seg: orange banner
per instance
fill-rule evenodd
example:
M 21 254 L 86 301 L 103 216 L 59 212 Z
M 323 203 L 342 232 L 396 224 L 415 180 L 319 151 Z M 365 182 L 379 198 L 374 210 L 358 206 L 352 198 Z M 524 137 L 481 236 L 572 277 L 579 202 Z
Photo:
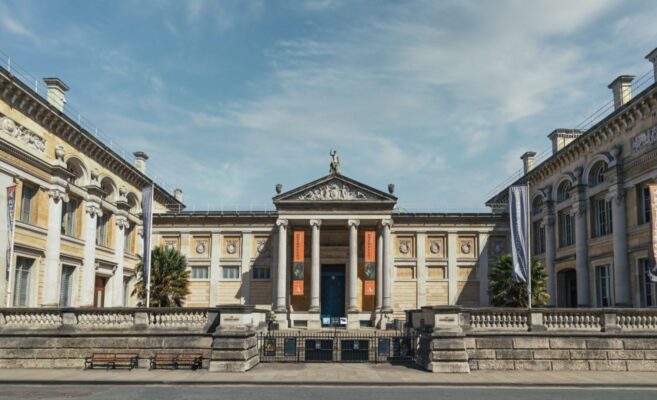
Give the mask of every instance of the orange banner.
M 293 242 L 293 262 L 304 262 L 304 237 L 305 231 L 294 231 Z
M 293 283 L 293 296 L 303 296 L 304 292 L 304 281 L 302 280 L 294 280 Z
M 375 295 L 376 290 L 375 285 L 375 281 L 373 280 L 368 280 L 364 281 L 364 292 L 365 296 L 371 296 Z
M 376 231 L 364 231 L 364 262 L 376 262 Z

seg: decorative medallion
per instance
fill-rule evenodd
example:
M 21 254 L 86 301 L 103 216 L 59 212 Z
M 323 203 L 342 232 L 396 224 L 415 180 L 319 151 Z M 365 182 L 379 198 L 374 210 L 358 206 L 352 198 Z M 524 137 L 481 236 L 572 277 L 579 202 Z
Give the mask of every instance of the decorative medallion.
M 267 249 L 266 246 L 267 240 L 265 239 L 261 239 L 256 241 L 256 250 L 258 254 L 265 254 L 267 253 Z
M 298 200 L 323 201 L 350 200 L 365 200 L 374 199 L 374 197 L 365 193 L 350 185 L 348 185 L 338 180 L 334 180 L 325 184 L 306 191 L 298 196 Z
M 400 253 L 405 255 L 409 253 L 411 249 L 410 242 L 411 241 L 406 240 L 402 240 L 404 241 L 400 241 L 399 246 L 399 251 Z
M 496 255 L 501 255 L 504 250 L 504 245 L 503 241 L 499 240 L 493 244 L 493 253 Z
M 206 251 L 206 243 L 203 241 L 199 241 L 198 243 L 197 241 L 196 249 L 195 249 L 197 254 L 204 254 Z
M 439 254 L 441 249 L 440 242 L 436 241 L 432 241 L 430 245 L 430 252 L 433 254 Z
M 470 254 L 472 250 L 472 244 L 469 242 L 462 242 L 461 247 L 461 252 L 464 254 Z
M 13 137 L 28 148 L 42 152 L 45 152 L 46 146 L 46 140 L 34 132 L 26 128 L 19 125 L 8 117 L 2 116 L 0 119 L 0 131 L 1 131 Z
M 229 254 L 235 254 L 237 251 L 237 241 L 235 240 L 228 240 L 227 243 L 226 248 L 226 252 Z

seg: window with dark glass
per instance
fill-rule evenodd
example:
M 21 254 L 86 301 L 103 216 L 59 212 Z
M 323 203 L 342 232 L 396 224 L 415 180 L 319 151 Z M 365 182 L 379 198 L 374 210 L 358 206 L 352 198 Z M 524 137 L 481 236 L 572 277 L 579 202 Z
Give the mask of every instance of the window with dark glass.
M 559 231 L 559 246 L 562 247 L 570 246 L 574 244 L 575 237 L 573 216 L 570 213 L 568 209 L 564 211 L 559 213 L 559 223 L 558 227 Z
M 638 271 L 641 300 L 641 307 L 657 307 L 657 283 L 651 280 L 650 267 L 649 259 L 645 258 L 638 260 L 639 271 Z
M 611 201 L 608 201 L 604 198 L 597 198 L 592 201 L 592 221 L 593 225 L 592 229 L 593 237 L 598 237 L 611 234 L 613 229 L 612 222 Z
M 252 269 L 252 278 L 258 280 L 266 280 L 271 279 L 271 271 L 269 267 L 267 266 L 254 266 Z
M 21 206 L 20 221 L 27 223 L 32 223 L 33 205 L 35 197 L 37 192 L 35 188 L 29 185 L 24 184 L 22 188 L 21 202 Z
M 97 226 L 96 245 L 107 246 L 107 225 L 109 220 L 109 216 L 106 212 L 101 216 L 97 217 Z
M 31 271 L 34 263 L 34 259 L 22 257 L 17 257 L 16 260 L 15 274 L 14 289 L 14 306 L 24 307 L 29 305 Z
M 534 254 L 543 254 L 545 251 L 545 228 L 540 221 L 538 221 L 533 223 L 534 228 L 533 231 Z
M 650 222 L 651 215 L 650 202 L 650 191 L 647 186 L 639 187 L 638 196 L 639 203 L 638 208 L 639 213 L 638 218 L 638 224 L 644 224 Z
M 60 284 L 60 299 L 59 303 L 60 307 L 66 307 L 71 306 L 72 293 L 73 289 L 73 277 L 75 270 L 74 266 L 63 265 L 62 270 Z
M 609 265 L 605 265 L 596 267 L 596 279 L 597 299 L 598 307 L 607 307 L 611 306 L 611 286 L 610 269 Z
M 61 234 L 68 236 L 76 236 L 76 229 L 77 211 L 79 203 L 77 199 L 71 197 L 68 202 L 63 202 L 62 209 Z

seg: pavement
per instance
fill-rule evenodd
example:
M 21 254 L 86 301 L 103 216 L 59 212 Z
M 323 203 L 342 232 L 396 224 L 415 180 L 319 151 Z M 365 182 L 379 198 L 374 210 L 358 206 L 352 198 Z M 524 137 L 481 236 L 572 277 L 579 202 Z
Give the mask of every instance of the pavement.
M 564 371 L 476 371 L 469 374 L 452 374 L 430 373 L 411 366 L 383 364 L 282 364 L 268 363 L 259 365 L 247 373 L 212 373 L 205 370 L 194 371 L 186 370 L 149 370 L 145 369 L 123 370 L 39 369 L 0 369 L 0 385 L 95 385 L 99 384 L 116 385 L 166 385 L 171 384 L 194 385 L 258 385 L 365 386 L 389 386 L 520 387 L 569 387 L 578 388 L 627 387 L 657 389 L 657 372 Z

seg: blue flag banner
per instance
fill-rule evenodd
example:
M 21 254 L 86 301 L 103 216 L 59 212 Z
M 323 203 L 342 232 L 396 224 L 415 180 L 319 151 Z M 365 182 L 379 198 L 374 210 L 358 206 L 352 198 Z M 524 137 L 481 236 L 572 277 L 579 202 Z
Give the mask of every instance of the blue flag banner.
M 528 209 L 529 205 L 528 190 L 528 186 L 511 186 L 509 190 L 509 205 L 513 270 L 513 279 L 517 282 L 527 282 L 529 274 L 529 252 L 529 232 Z
M 142 205 L 143 233 L 143 280 L 146 286 L 146 292 L 147 294 L 146 303 L 147 308 L 150 304 L 150 278 L 151 256 L 152 217 L 153 211 L 153 186 L 147 186 L 142 189 Z
M 6 252 L 6 280 L 10 281 L 11 272 L 13 260 L 13 246 L 14 234 L 15 214 L 16 192 L 16 186 L 11 186 L 6 188 L 7 206 L 7 232 L 8 240 Z

